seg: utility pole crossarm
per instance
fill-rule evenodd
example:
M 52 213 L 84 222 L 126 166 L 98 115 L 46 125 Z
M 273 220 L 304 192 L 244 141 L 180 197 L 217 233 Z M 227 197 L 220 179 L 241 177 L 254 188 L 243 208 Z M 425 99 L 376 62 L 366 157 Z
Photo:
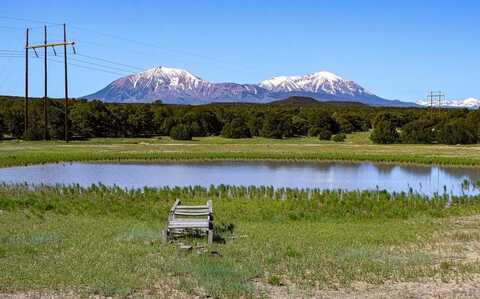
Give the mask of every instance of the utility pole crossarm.
M 75 44 L 75 42 L 59 42 L 55 43 L 43 44 L 35 45 L 31 45 L 24 47 L 27 49 L 45 48 L 48 47 L 63 46 L 67 46 L 69 45 L 74 46 Z

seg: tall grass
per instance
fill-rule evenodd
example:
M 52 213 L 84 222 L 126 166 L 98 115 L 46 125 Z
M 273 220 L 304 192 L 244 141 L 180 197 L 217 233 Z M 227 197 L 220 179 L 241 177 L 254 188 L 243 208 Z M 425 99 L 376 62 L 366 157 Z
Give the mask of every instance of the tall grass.
M 390 193 L 383 191 L 354 191 L 284 188 L 277 189 L 270 186 L 213 186 L 206 188 L 200 186 L 129 189 L 96 185 L 86 188 L 77 185 L 52 187 L 46 186 L 12 185 L 2 185 L 0 189 L 0 210 L 32 209 L 39 212 L 54 211 L 63 214 L 90 214 L 139 217 L 143 219 L 164 218 L 170 205 L 178 198 L 188 202 L 202 202 L 210 198 L 222 210 L 222 218 L 258 221 L 285 220 L 317 220 L 325 217 L 360 218 L 405 218 L 421 214 L 436 216 L 445 216 L 467 211 L 478 212 L 480 208 L 480 196 L 451 196 L 446 194 L 429 197 L 412 192 Z M 246 213 L 237 214 L 239 208 Z
M 21 165 L 41 164 L 61 162 L 104 161 L 110 162 L 131 161 L 157 161 L 161 160 L 172 161 L 204 161 L 219 160 L 242 161 L 258 160 L 307 161 L 365 161 L 391 163 L 397 162 L 401 163 L 424 164 L 476 166 L 480 165 L 480 157 L 444 156 L 407 154 L 385 154 L 325 152 L 242 152 L 161 152 L 95 151 L 55 151 L 49 152 L 23 152 L 4 154 L 0 154 L 0 167 L 5 167 Z

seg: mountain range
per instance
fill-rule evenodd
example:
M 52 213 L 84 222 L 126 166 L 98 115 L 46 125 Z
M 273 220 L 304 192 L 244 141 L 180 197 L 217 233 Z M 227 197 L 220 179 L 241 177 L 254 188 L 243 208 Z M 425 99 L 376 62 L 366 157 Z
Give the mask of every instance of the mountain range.
M 192 74 L 185 70 L 160 66 L 120 78 L 114 81 L 98 92 L 82 97 L 88 99 L 97 99 L 107 102 L 132 103 L 145 103 L 160 100 L 164 103 L 173 104 L 198 104 L 234 102 L 266 103 L 292 96 L 310 97 L 320 101 L 337 101 L 356 102 L 376 106 L 395 106 L 404 107 L 417 105 L 412 103 L 384 99 L 375 95 L 353 81 L 346 80 L 332 73 L 323 71 L 301 76 L 281 76 L 262 81 L 258 84 L 216 83 L 210 82 Z

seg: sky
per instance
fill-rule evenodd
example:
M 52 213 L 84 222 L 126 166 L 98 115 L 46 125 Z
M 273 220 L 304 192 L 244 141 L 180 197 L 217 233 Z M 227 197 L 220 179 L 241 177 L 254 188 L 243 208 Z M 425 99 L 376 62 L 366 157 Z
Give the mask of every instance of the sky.
M 479 72 L 480 68 L 480 1 L 409 1 L 368 1 L 322 1 L 318 0 L 274 1 L 233 0 L 229 1 L 164 1 L 154 0 L 52 1 L 2 0 L 0 11 L 0 94 L 23 96 L 24 92 L 24 58 L 5 56 L 6 50 L 22 51 L 25 43 L 25 27 L 32 27 L 31 43 L 43 43 L 43 25 L 47 23 L 50 42 L 63 39 L 61 24 L 67 23 L 68 39 L 75 41 L 78 55 L 70 55 L 72 64 L 69 68 L 69 88 L 71 97 L 78 97 L 98 91 L 112 81 L 124 75 L 157 66 L 165 66 L 185 69 L 202 78 L 214 82 L 256 83 L 274 76 L 306 74 L 324 70 L 356 82 L 375 94 L 384 98 L 414 101 L 425 98 L 430 90 L 442 90 L 448 99 L 460 99 L 480 96 Z M 49 62 L 49 96 L 63 97 L 63 71 L 60 57 L 51 57 L 58 62 Z M 30 95 L 43 96 L 43 59 L 30 56 Z

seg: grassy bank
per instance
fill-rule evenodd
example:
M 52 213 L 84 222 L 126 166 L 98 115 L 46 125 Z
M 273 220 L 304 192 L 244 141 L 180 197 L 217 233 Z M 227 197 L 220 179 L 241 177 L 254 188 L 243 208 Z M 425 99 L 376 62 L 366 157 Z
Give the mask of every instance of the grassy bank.
M 44 142 L 0 141 L 0 167 L 68 161 L 93 161 L 160 160 L 278 160 L 301 161 L 323 161 L 327 160 L 389 162 L 428 164 L 455 165 L 476 166 L 480 165 L 480 146 L 413 145 L 374 145 L 369 143 L 367 133 L 350 134 L 345 143 L 336 143 L 328 141 L 321 141 L 315 138 L 294 138 L 282 140 L 278 140 L 259 138 L 234 140 L 217 137 L 210 137 L 198 138 L 192 141 L 183 142 L 174 141 L 168 138 L 122 139 L 95 139 L 87 141 L 76 141 L 66 144 L 58 141 Z
M 93 187 L 85 189 L 77 187 L 66 188 L 14 186 L 2 186 L 0 193 L 0 294 L 25 294 L 35 292 L 84 295 L 127 296 L 161 295 L 171 297 L 193 296 L 234 297 L 276 297 L 283 293 L 296 297 L 321 295 L 334 290 L 348 289 L 359 283 L 377 286 L 434 279 L 444 282 L 467 281 L 480 273 L 480 263 L 464 253 L 480 241 L 479 222 L 465 221 L 480 212 L 480 197 L 436 198 L 432 200 L 409 194 L 390 195 L 384 192 L 354 192 L 344 193 L 315 190 L 275 190 L 268 188 L 238 187 L 149 189 L 125 191 L 117 188 Z M 165 223 L 169 208 L 177 197 L 192 203 L 204 202 L 208 198 L 213 198 L 216 224 L 234 224 L 234 234 L 222 233 L 226 244 L 217 243 L 209 247 L 185 251 L 174 245 L 160 242 L 160 232 Z M 205 245 L 203 239 L 189 239 L 181 242 Z

